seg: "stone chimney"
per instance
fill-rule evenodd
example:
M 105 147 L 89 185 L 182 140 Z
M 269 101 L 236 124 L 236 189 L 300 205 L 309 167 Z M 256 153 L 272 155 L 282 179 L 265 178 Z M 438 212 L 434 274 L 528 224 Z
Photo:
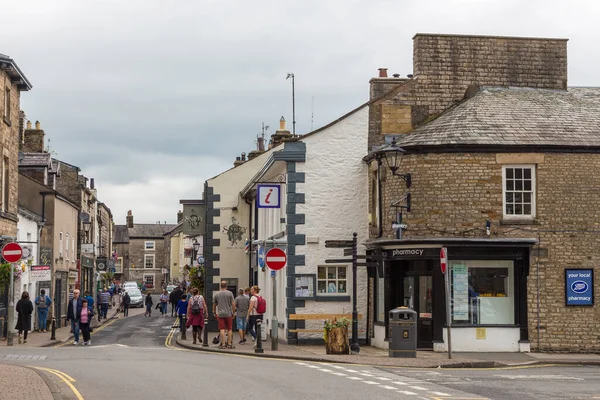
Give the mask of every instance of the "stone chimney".
M 290 131 L 286 129 L 286 121 L 284 117 L 282 116 L 280 120 L 280 125 L 279 130 L 276 131 L 275 134 L 271 135 L 271 143 L 272 147 L 274 147 L 283 142 L 284 139 L 293 137 Z
M 134 226 L 134 221 L 133 217 L 132 212 L 130 209 L 127 213 L 126 219 L 127 227 L 129 228 L 133 228 Z
M 234 162 L 234 167 L 236 167 L 246 162 L 246 153 L 244 152 L 242 152 L 240 157 L 236 157 L 236 159 Z
M 178 223 L 182 222 L 183 218 L 183 211 L 178 211 L 177 216 L 177 223 L 180 224 Z
M 39 121 L 36 121 L 35 125 L 35 129 L 31 129 L 31 122 L 27 121 L 27 129 L 24 130 L 23 137 L 22 150 L 26 152 L 39 153 L 44 152 L 44 138 L 45 134 L 43 130 L 41 129 Z
M 264 144 L 264 136 L 258 136 L 257 139 L 257 145 L 256 149 L 248 153 L 248 161 L 249 161 L 257 157 L 265 151 Z
M 387 68 L 378 68 L 378 77 L 373 78 L 369 81 L 370 85 L 370 100 L 377 98 L 388 92 L 394 88 L 406 82 L 408 80 L 405 78 L 400 78 L 400 74 L 395 73 L 390 79 L 387 73 Z

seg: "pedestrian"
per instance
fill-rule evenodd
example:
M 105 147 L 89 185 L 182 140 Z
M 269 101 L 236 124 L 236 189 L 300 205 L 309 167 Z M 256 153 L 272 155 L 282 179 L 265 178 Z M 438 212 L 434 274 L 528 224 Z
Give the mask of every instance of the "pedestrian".
M 256 321 L 260 319 L 262 322 L 263 318 L 265 303 L 261 296 L 259 296 L 260 289 L 257 285 L 253 285 L 251 289 L 251 296 L 250 303 L 247 318 L 249 322 L 248 327 L 248 332 L 253 336 L 253 342 L 256 342 L 257 333 L 255 330 L 256 325 Z
M 93 311 L 94 307 L 94 298 L 91 296 L 89 291 L 86 291 L 85 290 L 83 299 L 87 300 L 88 304 L 88 308 Z M 94 314 L 93 312 L 92 314 Z
M 251 296 L 250 295 L 251 288 L 250 287 L 246 287 L 244 290 L 244 296 L 249 299 L 250 299 Z
M 227 282 L 223 280 L 220 284 L 220 290 L 213 296 L 213 312 L 218 318 L 218 326 L 220 331 L 221 343 L 219 347 L 221 349 L 233 349 L 234 347 L 232 343 L 233 338 L 232 329 L 233 316 L 236 311 L 235 301 L 232 293 L 227 288 Z M 228 340 L 227 345 L 225 345 L 226 341 L 226 332 Z
M 129 295 L 127 291 L 126 290 L 122 300 L 123 304 L 123 311 L 124 317 L 126 317 L 128 316 L 128 312 L 131 300 Z
M 160 305 L 161 315 L 165 317 L 167 316 L 168 305 L 169 301 L 169 295 L 167 291 L 165 289 L 160 297 Z
M 106 319 L 107 319 L 107 315 L 110 301 L 110 294 L 109 290 L 105 287 L 104 290 L 101 295 L 101 314 L 102 314 L 101 318 Z
M 182 293 L 179 300 L 178 301 L 177 306 L 177 310 L 176 312 L 179 319 L 179 323 L 180 331 L 182 331 L 188 327 L 187 324 L 188 323 L 184 324 L 183 317 L 187 312 L 188 303 L 186 295 Z
M 172 307 L 171 318 L 172 316 L 173 318 L 174 314 L 179 314 L 175 311 L 177 310 L 178 303 L 180 299 L 182 294 L 183 294 L 179 287 L 178 287 L 170 293 L 169 298 Z
M 192 296 L 190 300 L 187 305 L 187 323 L 186 328 L 192 325 L 193 333 L 193 344 L 197 344 L 197 338 L 201 344 L 202 342 L 202 332 L 204 325 L 204 310 L 206 310 L 206 304 L 205 300 L 202 295 L 199 294 L 199 288 L 192 288 Z
M 98 322 L 100 322 L 102 313 L 101 310 L 102 300 L 101 295 L 102 297 L 102 291 L 100 288 L 97 293 L 96 300 L 97 314 L 98 318 Z
M 47 332 L 46 327 L 47 329 L 47 320 L 48 310 L 52 303 L 51 299 L 45 294 L 45 289 L 41 289 L 40 294 L 35 300 L 35 303 L 37 307 L 38 319 L 38 328 L 40 332 Z
M 143 315 L 150 317 L 151 317 L 151 313 L 153 304 L 152 296 L 151 295 L 148 291 L 145 299 L 146 313 Z
M 192 296 L 192 289 L 190 288 L 188 288 L 186 292 L 186 297 L 188 302 Z
M 89 306 L 88 300 L 84 298 L 82 301 L 82 307 L 78 318 L 81 331 L 83 338 L 83 346 L 91 345 L 91 336 L 90 323 L 94 315 L 93 308 Z
M 15 329 L 19 330 L 18 331 L 18 343 L 21 344 L 22 340 L 21 334 L 23 333 L 24 339 L 23 337 L 24 343 L 27 343 L 27 339 L 28 333 L 31 329 L 31 318 L 33 311 L 33 305 L 29 298 L 29 295 L 27 291 L 23 291 L 21 298 L 16 305 L 16 311 L 18 314 L 17 323 Z
M 79 345 L 80 329 L 80 325 L 79 317 L 81 314 L 82 304 L 82 300 L 79 296 L 81 292 L 76 288 L 73 293 L 74 297 L 68 304 L 67 316 L 66 320 L 71 322 L 71 329 L 74 336 L 74 340 L 73 345 Z
M 240 338 L 239 344 L 243 344 L 247 341 L 245 337 L 247 322 L 247 315 L 249 307 L 249 300 L 244 294 L 244 289 L 239 288 L 238 295 L 235 299 L 236 317 L 236 324 L 237 328 Z

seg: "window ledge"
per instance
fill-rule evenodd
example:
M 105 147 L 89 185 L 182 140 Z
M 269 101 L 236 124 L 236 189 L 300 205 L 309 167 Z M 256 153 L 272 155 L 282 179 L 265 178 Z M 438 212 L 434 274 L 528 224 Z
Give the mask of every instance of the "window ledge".
M 315 298 L 316 303 L 317 302 L 348 302 L 351 300 L 350 296 L 343 295 L 327 296 L 318 296 L 318 294 Z
M 3 119 L 4 123 L 10 127 L 12 126 L 11 122 L 5 117 Z
M 18 216 L 12 213 L 8 212 L 0 211 L 0 216 L 1 218 L 5 218 L 18 223 Z
M 515 225 L 540 225 L 540 223 L 537 219 L 517 218 L 513 219 L 509 219 L 503 218 L 505 219 L 500 220 L 500 225 L 506 226 Z

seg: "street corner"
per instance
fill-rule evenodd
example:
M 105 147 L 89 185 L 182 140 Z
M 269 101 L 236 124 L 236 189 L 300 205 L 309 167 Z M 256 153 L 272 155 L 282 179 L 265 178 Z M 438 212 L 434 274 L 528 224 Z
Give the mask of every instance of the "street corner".
M 50 379 L 42 373 L 34 368 L 25 366 L 19 366 L 8 364 L 0 364 L 0 374 L 5 382 L 10 382 L 10 385 L 3 386 L 2 392 L 3 398 L 22 398 L 25 393 L 32 398 L 44 400 L 63 399 L 65 398 L 56 384 Z

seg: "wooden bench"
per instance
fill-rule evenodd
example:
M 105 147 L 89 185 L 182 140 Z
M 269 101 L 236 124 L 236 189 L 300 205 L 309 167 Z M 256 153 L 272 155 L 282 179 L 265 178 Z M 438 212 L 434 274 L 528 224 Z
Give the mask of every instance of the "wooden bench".
M 346 318 L 352 321 L 352 314 L 289 314 L 289 320 L 323 320 L 337 318 L 337 319 Z M 287 329 L 291 333 L 323 333 L 323 328 L 319 329 Z M 358 320 L 362 319 L 362 314 L 358 314 Z M 364 332 L 364 330 L 359 330 L 359 332 Z M 351 331 L 351 328 L 348 329 Z

